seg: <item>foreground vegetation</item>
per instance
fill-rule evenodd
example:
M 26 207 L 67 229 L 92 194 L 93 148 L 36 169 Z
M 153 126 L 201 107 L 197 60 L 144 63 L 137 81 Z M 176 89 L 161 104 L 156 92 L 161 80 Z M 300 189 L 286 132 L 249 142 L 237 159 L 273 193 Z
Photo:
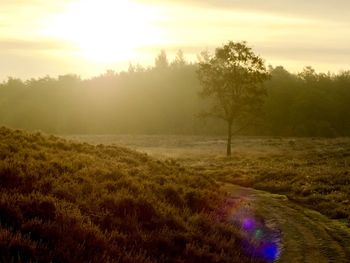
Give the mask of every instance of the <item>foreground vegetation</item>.
M 350 224 L 350 138 L 342 138 L 327 139 L 321 138 L 290 138 L 268 137 L 235 137 L 232 143 L 233 151 L 232 159 L 223 157 L 225 149 L 225 138 L 205 136 L 74 136 L 75 139 L 96 143 L 118 143 L 142 151 L 161 159 L 171 159 L 193 171 L 218 181 L 232 183 L 285 195 L 290 199 L 335 219 L 341 219 Z
M 216 210 L 224 200 L 225 195 L 213 178 L 192 173 L 173 162 L 164 162 L 155 160 L 143 154 L 115 146 L 98 145 L 94 146 L 84 143 L 69 142 L 57 137 L 0 128 L 0 262 L 264 262 L 252 258 L 249 250 L 242 251 L 242 244 L 249 238 L 235 226 L 227 223 L 216 216 Z
M 289 199 L 322 213 L 334 219 L 343 219 L 350 227 L 350 140 L 346 138 L 332 139 L 298 139 L 266 138 L 264 139 L 246 139 L 246 145 L 242 147 L 242 142 L 235 141 L 237 147 L 232 158 L 225 158 L 217 156 L 181 159 L 182 162 L 201 174 L 208 176 L 217 180 L 268 191 L 268 192 L 286 195 Z

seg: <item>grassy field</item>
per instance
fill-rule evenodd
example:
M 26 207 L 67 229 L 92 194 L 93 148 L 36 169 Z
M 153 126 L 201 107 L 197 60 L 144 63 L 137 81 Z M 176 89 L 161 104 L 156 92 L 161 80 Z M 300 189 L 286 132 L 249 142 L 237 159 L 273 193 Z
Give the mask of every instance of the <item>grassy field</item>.
M 233 158 L 225 158 L 225 138 L 219 137 L 187 136 L 138 136 L 124 135 L 114 136 L 71 136 L 73 138 L 94 143 L 113 143 L 127 146 L 140 151 L 145 152 L 160 159 L 170 159 L 195 172 L 209 177 L 218 181 L 228 182 L 285 195 L 291 200 L 320 212 L 331 218 L 339 219 L 350 225 L 350 138 L 337 138 L 333 139 L 315 138 L 272 138 L 238 137 L 233 140 Z
M 300 139 L 243 137 L 233 139 L 233 157 L 224 158 L 225 140 L 219 137 L 183 136 L 67 136 L 71 141 L 54 136 L 0 128 L 0 262 L 237 262 L 274 262 L 281 253 L 278 226 L 271 227 L 267 212 L 277 208 L 274 215 L 281 222 L 285 220 L 286 213 L 283 208 L 284 195 L 293 201 L 319 211 L 331 218 L 339 219 L 349 224 L 350 177 L 348 164 L 350 160 L 350 139 Z M 302 235 L 308 228 L 310 241 L 306 236 L 304 242 L 317 241 L 320 233 L 325 237 L 338 241 L 341 246 L 345 241 L 329 230 L 331 223 L 322 228 L 303 214 L 304 221 L 315 223 L 315 235 L 303 222 L 293 222 L 300 232 L 287 225 L 281 225 L 284 236 Z M 276 199 L 273 195 L 251 192 L 251 196 L 263 196 L 256 200 L 242 196 L 231 187 L 226 188 L 227 182 L 283 194 Z M 300 210 L 289 204 L 285 209 L 295 217 Z M 283 241 L 285 245 L 294 239 L 290 238 Z M 254 202 L 265 206 L 254 208 Z M 331 237 L 326 235 L 325 228 L 330 231 Z M 295 247 L 303 248 L 299 243 Z
M 86 143 L 70 142 L 58 137 L 0 128 L 0 262 L 177 262 L 271 262 L 276 258 L 271 256 L 271 250 L 277 250 L 273 244 L 260 240 L 252 240 L 252 236 L 242 229 L 241 220 L 234 224 L 226 220 L 225 204 L 228 196 L 211 175 L 202 175 L 185 168 L 175 161 L 161 161 L 140 153 L 125 148 L 100 144 L 95 146 Z

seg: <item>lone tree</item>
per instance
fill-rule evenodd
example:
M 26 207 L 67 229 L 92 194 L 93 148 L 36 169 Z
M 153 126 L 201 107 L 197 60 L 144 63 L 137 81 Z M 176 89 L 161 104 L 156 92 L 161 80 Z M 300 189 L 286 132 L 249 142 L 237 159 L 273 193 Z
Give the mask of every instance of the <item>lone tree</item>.
M 207 52 L 202 53 L 199 63 L 199 68 L 197 72 L 200 83 L 202 87 L 201 96 L 211 98 L 212 106 L 209 111 L 202 114 L 206 117 L 209 116 L 220 118 L 227 122 L 228 127 L 227 150 L 227 156 L 231 156 L 231 141 L 233 134 L 251 124 L 253 117 L 257 115 L 263 102 L 263 98 L 267 93 L 262 83 L 269 78 L 269 74 L 261 57 L 253 53 L 252 49 L 248 47 L 246 42 L 233 42 L 231 41 L 222 47 L 216 49 L 215 53 L 213 56 Z M 233 125 L 239 127 L 239 130 L 233 131 Z

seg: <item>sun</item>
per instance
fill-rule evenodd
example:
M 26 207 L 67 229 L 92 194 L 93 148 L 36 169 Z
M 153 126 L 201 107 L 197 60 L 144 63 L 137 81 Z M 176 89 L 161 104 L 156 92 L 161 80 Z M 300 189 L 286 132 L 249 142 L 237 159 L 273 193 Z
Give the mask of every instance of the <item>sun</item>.
M 45 32 L 50 36 L 60 40 L 70 42 L 77 50 L 78 55 L 86 59 L 101 63 L 112 62 L 130 59 L 135 55 L 135 51 L 140 48 L 159 44 L 162 42 L 160 29 L 156 27 L 155 19 L 157 16 L 157 9 L 128 0 L 80 0 L 68 3 L 64 11 L 56 15 L 49 24 Z

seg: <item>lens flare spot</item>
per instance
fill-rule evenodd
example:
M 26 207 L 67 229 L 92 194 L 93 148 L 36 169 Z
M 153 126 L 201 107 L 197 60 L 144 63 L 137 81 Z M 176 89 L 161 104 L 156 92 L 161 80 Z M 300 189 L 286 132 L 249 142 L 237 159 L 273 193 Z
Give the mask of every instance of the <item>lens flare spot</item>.
M 255 239 L 260 240 L 264 237 L 264 231 L 262 229 L 258 229 L 257 231 L 256 229 L 255 235 Z
M 250 201 L 244 200 L 244 197 L 239 199 L 228 199 L 223 206 L 218 209 L 217 219 L 221 221 L 226 221 L 242 229 L 245 233 L 246 238 L 242 240 L 241 246 L 244 254 L 252 258 L 252 260 L 257 259 L 269 263 L 275 262 L 280 256 L 282 248 L 281 245 L 281 236 L 280 232 L 274 224 L 268 223 L 263 219 L 263 217 L 256 214 L 249 204 Z
M 262 254 L 263 258 L 271 262 L 277 259 L 278 253 L 278 246 L 274 243 L 268 243 L 262 247 Z
M 251 231 L 255 229 L 256 225 L 256 223 L 254 219 L 250 218 L 246 218 L 244 219 L 243 220 L 242 225 L 243 229 L 247 231 Z

